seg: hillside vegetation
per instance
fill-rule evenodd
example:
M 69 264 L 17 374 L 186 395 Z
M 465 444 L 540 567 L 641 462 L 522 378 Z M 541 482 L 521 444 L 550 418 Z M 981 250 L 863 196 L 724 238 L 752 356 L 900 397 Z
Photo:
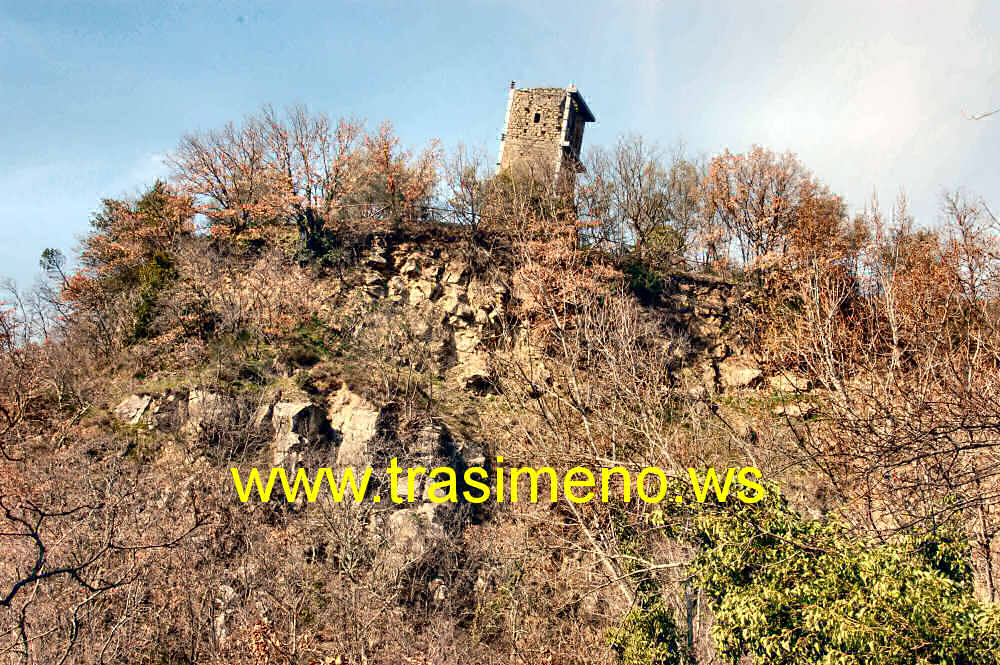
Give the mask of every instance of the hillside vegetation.
M 295 107 L 283 113 L 268 108 L 240 123 L 185 137 L 169 159 L 174 173 L 133 200 L 103 200 L 75 257 L 44 251 L 45 284 L 32 292 L 9 290 L 0 319 L 0 663 L 290 664 L 305 663 L 1000 663 L 997 536 L 1000 524 L 1000 251 L 997 223 L 984 202 L 958 192 L 945 196 L 940 226 L 917 225 L 901 199 L 886 213 L 874 202 L 858 218 L 793 156 L 760 148 L 703 161 L 664 153 L 637 136 L 591 153 L 572 197 L 543 168 L 495 176 L 469 151 L 405 150 L 387 123 L 374 130 Z M 382 473 L 394 457 L 400 466 L 573 469 L 661 467 L 672 479 L 662 502 L 627 501 L 619 478 L 608 501 L 436 502 L 425 478 L 413 503 L 375 502 L 391 490 L 383 473 L 363 502 L 238 500 L 230 470 L 371 467 Z M 763 501 L 696 502 L 688 475 L 753 466 L 762 472 Z

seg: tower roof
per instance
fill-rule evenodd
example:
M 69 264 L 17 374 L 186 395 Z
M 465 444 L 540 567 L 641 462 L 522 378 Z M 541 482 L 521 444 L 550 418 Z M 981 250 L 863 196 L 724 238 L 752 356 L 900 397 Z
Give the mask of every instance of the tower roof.
M 566 88 L 566 92 L 578 103 L 581 114 L 585 122 L 595 122 L 596 119 L 584 100 L 582 96 L 574 85 L 571 84 Z

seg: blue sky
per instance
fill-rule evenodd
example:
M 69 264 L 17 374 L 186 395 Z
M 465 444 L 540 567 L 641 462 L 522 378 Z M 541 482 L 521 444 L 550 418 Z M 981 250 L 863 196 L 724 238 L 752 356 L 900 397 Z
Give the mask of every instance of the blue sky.
M 166 171 L 161 161 L 186 131 L 213 128 L 260 108 L 300 102 L 333 115 L 392 121 L 406 143 L 416 146 L 438 137 L 448 148 L 461 141 L 495 156 L 510 80 L 522 87 L 576 84 L 599 120 L 588 127 L 583 145 L 611 144 L 618 135 L 635 131 L 668 147 L 680 140 L 694 153 L 740 152 L 754 143 L 792 152 L 857 211 L 875 189 L 886 205 L 904 188 L 919 219 L 934 221 L 943 189 L 961 186 L 1000 207 L 1000 116 L 972 122 L 965 115 L 1000 108 L 1000 3 L 970 1 L 934 2 L 587 2 L 411 1 L 403 2 L 170 2 L 0 0 L 0 274 L 30 285 L 41 250 L 50 245 L 71 252 L 102 197 L 131 195 Z

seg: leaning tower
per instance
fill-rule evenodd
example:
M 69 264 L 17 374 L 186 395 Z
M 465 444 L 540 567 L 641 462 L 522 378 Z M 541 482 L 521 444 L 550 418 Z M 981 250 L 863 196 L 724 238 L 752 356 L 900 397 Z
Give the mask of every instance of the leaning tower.
M 573 185 L 576 173 L 583 171 L 580 154 L 585 123 L 596 121 L 594 116 L 575 86 L 571 85 L 566 88 L 541 88 L 519 89 L 511 81 L 504 130 L 501 138 L 497 172 L 524 170 L 535 173 L 547 171 L 558 181 Z

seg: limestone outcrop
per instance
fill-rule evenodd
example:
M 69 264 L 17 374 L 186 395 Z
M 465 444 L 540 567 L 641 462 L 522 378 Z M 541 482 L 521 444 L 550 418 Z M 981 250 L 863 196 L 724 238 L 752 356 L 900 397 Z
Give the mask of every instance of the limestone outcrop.
M 495 274 L 487 274 L 470 258 L 445 247 L 429 247 L 414 243 L 404 243 L 389 250 L 377 247 L 366 260 L 362 280 L 369 296 L 376 301 L 384 297 L 390 302 L 409 308 L 410 328 L 414 336 L 426 344 L 438 372 L 452 378 L 468 390 L 479 393 L 492 390 L 494 382 L 486 354 L 487 346 L 495 339 L 502 326 L 505 305 L 510 297 L 510 288 L 505 277 Z M 384 292 L 371 290 L 373 285 L 384 286 Z
M 750 387 L 758 382 L 763 377 L 763 372 L 755 361 L 750 357 L 741 355 L 727 358 L 718 364 L 718 377 L 719 383 L 723 389 L 737 389 Z
M 329 439 L 328 433 L 329 427 L 322 410 L 317 406 L 309 402 L 279 402 L 273 405 L 271 416 L 271 424 L 274 434 L 272 446 L 272 464 L 290 469 L 297 467 L 302 459 L 302 455 L 306 449 L 317 446 Z
M 339 435 L 339 445 L 336 460 L 337 467 L 351 466 L 358 468 L 370 465 L 372 459 L 368 449 L 369 442 L 377 435 L 377 424 L 381 411 L 361 396 L 350 390 L 345 383 L 329 401 L 328 414 L 330 427 Z
M 152 400 L 151 395 L 136 395 L 134 394 L 127 397 L 111 410 L 117 420 L 130 425 L 136 425 L 141 422 Z

